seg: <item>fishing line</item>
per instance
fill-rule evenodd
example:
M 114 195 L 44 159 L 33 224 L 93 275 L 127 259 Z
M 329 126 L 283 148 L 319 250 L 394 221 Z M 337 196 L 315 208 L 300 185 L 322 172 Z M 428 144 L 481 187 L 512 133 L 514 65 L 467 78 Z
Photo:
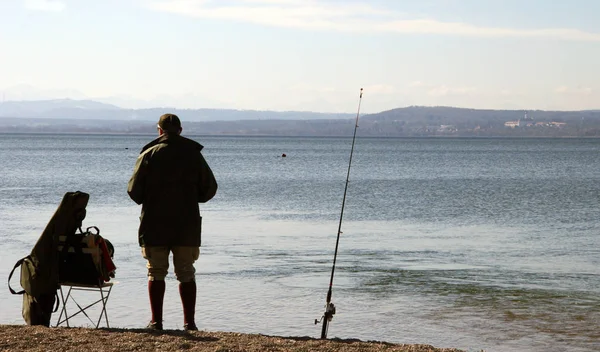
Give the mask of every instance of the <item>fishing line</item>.
M 331 302 L 332 294 L 332 289 L 335 270 L 337 256 L 342 224 L 344 210 L 351 166 L 359 118 L 363 92 L 363 88 L 361 88 L 360 93 L 356 118 L 351 150 L 350 155 L 345 186 L 341 209 L 335 249 L 331 274 L 326 300 L 325 311 L 320 320 L 315 319 L 315 324 L 322 322 L 321 339 L 325 339 L 327 335 L 329 323 L 332 319 L 336 311 L 335 305 Z

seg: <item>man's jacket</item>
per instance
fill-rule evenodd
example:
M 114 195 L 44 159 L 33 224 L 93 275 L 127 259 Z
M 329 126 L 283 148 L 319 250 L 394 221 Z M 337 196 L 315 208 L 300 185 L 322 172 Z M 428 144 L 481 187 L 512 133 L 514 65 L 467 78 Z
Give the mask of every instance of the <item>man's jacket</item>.
M 201 246 L 201 218 L 198 203 L 204 203 L 213 198 L 217 190 L 217 183 L 211 170 L 201 153 L 203 146 L 193 140 L 177 135 L 170 135 L 164 134 L 145 146 L 137 159 L 134 172 L 128 184 L 128 193 L 131 199 L 142 206 L 139 231 L 139 245 L 144 246 Z

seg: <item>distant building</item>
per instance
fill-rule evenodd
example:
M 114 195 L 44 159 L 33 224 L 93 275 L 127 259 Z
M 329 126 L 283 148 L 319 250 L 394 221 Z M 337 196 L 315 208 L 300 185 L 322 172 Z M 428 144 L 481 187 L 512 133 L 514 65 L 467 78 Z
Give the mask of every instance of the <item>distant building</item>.
M 551 121 L 553 122 L 539 121 L 541 122 L 536 122 L 535 125 L 537 127 L 550 127 L 561 128 L 566 126 L 568 124 L 564 122 L 557 122 Z
M 457 130 L 455 126 L 453 125 L 440 125 L 440 126 L 438 130 L 440 132 L 453 132 Z
M 519 119 L 515 121 L 508 121 L 503 124 L 505 125 L 503 126 L 512 128 L 519 127 L 529 126 L 528 127 L 534 126 L 533 118 L 528 116 L 527 110 L 526 112 L 525 110 L 523 119 Z
M 525 111 L 522 124 L 520 125 L 524 126 L 531 127 L 535 126 L 534 121 L 535 120 L 531 117 L 528 117 L 528 115 L 527 111 Z

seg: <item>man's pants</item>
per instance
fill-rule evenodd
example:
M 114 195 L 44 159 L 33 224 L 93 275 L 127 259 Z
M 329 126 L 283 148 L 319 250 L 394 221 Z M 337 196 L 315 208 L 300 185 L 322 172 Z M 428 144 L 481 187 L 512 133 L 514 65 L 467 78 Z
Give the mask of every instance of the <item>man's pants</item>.
M 173 261 L 175 274 L 178 281 L 183 283 L 188 282 L 195 281 L 195 271 L 194 264 L 199 256 L 200 248 L 191 246 L 175 246 L 171 247 L 165 246 L 146 246 L 142 248 L 142 256 L 147 260 L 148 276 L 150 281 L 160 280 L 164 280 L 168 273 L 169 263 L 169 253 L 173 252 Z

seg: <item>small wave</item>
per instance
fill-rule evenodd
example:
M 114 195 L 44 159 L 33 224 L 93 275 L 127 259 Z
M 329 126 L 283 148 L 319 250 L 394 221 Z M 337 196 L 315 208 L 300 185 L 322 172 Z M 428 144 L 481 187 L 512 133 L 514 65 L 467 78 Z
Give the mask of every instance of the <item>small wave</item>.
M 43 187 L 0 187 L 0 192 L 7 191 L 15 191 L 26 190 L 30 190 L 43 189 Z

